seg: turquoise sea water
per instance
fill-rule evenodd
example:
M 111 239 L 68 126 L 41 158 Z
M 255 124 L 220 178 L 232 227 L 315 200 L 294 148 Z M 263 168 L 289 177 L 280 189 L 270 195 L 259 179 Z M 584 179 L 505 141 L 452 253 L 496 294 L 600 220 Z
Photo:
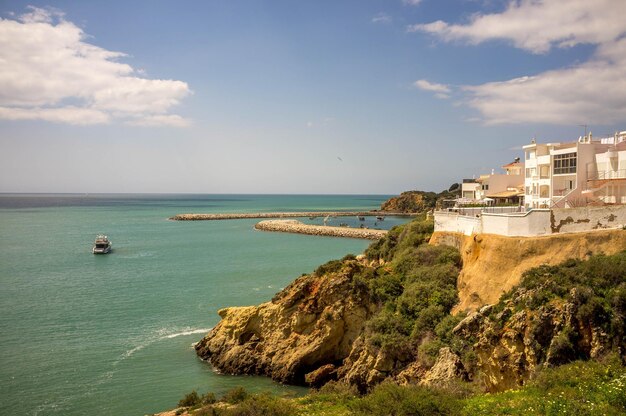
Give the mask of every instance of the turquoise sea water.
M 377 208 L 388 196 L 265 196 L 243 195 L 5 195 L 0 196 L 0 414 L 41 415 L 141 415 L 172 408 L 183 395 L 193 389 L 221 393 L 237 385 L 253 391 L 271 391 L 278 394 L 301 394 L 305 389 L 279 385 L 264 377 L 219 375 L 197 357 L 192 347 L 219 319 L 216 310 L 228 306 L 257 304 L 268 300 L 293 279 L 328 260 L 364 251 L 369 241 L 253 231 L 254 220 L 175 222 L 166 218 L 181 213 L 301 211 L 316 210 L 363 210 Z M 107 233 L 113 244 L 113 254 L 101 256 L 91 254 L 92 241 L 98 233 Z M 377 225 L 387 228 L 406 220 L 389 217 Z M 336 218 L 331 221 L 358 224 L 355 218 Z

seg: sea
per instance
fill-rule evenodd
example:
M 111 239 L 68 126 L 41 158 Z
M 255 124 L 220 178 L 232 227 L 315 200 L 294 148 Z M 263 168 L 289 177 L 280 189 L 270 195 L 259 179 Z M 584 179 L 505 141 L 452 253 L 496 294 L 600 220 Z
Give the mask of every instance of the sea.
M 258 220 L 235 220 L 180 222 L 168 220 L 174 214 L 295 211 L 352 211 L 377 209 L 388 195 L 275 195 L 33 194 L 0 194 L 0 415 L 143 415 L 175 408 L 179 399 L 194 389 L 201 393 L 211 391 L 219 395 L 238 385 L 250 391 L 289 396 L 305 395 L 306 388 L 281 385 L 265 377 L 222 375 L 196 356 L 193 346 L 219 321 L 218 310 L 230 306 L 255 305 L 266 301 L 300 275 L 327 261 L 362 252 L 370 242 L 365 240 L 254 231 L 253 226 Z M 109 255 L 93 255 L 91 251 L 96 234 L 107 234 L 114 247 Z M 387 216 L 382 222 L 367 216 L 366 226 L 387 229 L 408 219 Z M 344 222 L 358 227 L 357 217 L 331 217 L 329 225 Z M 320 224 L 323 218 L 301 218 L 302 222 Z

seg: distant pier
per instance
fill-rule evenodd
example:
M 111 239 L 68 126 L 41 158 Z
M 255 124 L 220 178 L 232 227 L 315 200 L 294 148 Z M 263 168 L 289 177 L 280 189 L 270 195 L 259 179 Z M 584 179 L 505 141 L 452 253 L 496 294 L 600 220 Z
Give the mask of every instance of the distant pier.
M 362 211 L 356 212 L 339 211 L 335 212 L 284 212 L 262 213 L 226 213 L 204 214 L 179 214 L 169 218 L 170 220 L 181 221 L 200 221 L 221 220 L 244 219 L 282 218 L 311 217 L 339 217 L 362 216 L 393 216 L 412 217 L 418 215 L 413 213 L 390 212 L 382 211 Z
M 356 228 L 329 226 L 309 225 L 296 220 L 267 220 L 259 222 L 255 225 L 255 229 L 266 231 L 270 231 L 285 232 L 312 235 L 354 238 L 377 240 L 383 237 L 387 234 L 387 230 L 377 230 L 362 228 Z

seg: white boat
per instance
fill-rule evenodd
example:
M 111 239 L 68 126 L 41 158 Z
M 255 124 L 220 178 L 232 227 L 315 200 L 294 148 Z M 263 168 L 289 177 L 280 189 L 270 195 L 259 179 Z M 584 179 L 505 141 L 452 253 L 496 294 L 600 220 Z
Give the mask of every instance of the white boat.
M 93 254 L 109 254 L 112 248 L 112 245 L 110 241 L 106 235 L 98 235 L 95 240 L 94 245 L 92 250 Z

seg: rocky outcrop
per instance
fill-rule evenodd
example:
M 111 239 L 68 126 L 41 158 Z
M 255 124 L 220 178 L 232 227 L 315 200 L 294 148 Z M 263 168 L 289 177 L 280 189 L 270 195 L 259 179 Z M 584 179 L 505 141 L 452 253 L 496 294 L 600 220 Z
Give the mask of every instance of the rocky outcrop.
M 486 306 L 468 316 L 453 329 L 455 333 L 466 339 L 476 340 L 472 347 L 477 359 L 477 366 L 487 390 L 493 392 L 516 388 L 523 385 L 541 365 L 551 366 L 563 364 L 578 359 L 590 359 L 597 358 L 611 349 L 613 341 L 601 327 L 590 320 L 580 318 L 576 289 L 572 289 L 570 296 L 573 301 L 564 302 L 559 300 L 543 305 L 536 309 L 521 309 L 515 306 L 524 298 L 532 295 L 527 291 L 519 288 L 504 309 L 496 313 L 491 306 Z
M 328 236 L 377 240 L 383 237 L 387 234 L 387 230 L 377 230 L 362 228 L 355 228 L 328 226 L 309 225 L 296 220 L 267 220 L 259 222 L 255 225 L 255 229 L 259 230 L 294 233 L 321 236 Z
M 353 283 L 352 276 L 362 265 L 355 260 L 343 262 L 341 270 L 319 276 L 315 274 L 302 276 L 276 295 L 272 301 L 257 306 L 228 308 L 218 311 L 223 320 L 196 345 L 197 353 L 221 371 L 228 373 L 265 375 L 283 383 L 316 385 L 336 377 L 336 369 L 341 367 L 353 349 L 353 345 L 363 331 L 366 322 L 376 311 L 378 306 L 369 299 L 367 290 Z
M 459 301 L 453 312 L 472 311 L 486 304 L 495 304 L 503 294 L 519 283 L 523 272 L 543 264 L 556 265 L 568 259 L 585 259 L 594 254 L 614 254 L 626 249 L 626 230 L 601 230 L 589 232 L 565 234 L 537 237 L 508 237 L 485 234 L 466 236 L 458 233 L 438 232 L 433 234 L 429 244 L 454 246 L 462 253 L 463 267 L 458 279 Z
M 437 196 L 434 192 L 412 191 L 407 191 L 398 196 L 390 198 L 381 205 L 381 211 L 404 212 L 411 212 L 411 213 L 428 211 L 434 208 Z

